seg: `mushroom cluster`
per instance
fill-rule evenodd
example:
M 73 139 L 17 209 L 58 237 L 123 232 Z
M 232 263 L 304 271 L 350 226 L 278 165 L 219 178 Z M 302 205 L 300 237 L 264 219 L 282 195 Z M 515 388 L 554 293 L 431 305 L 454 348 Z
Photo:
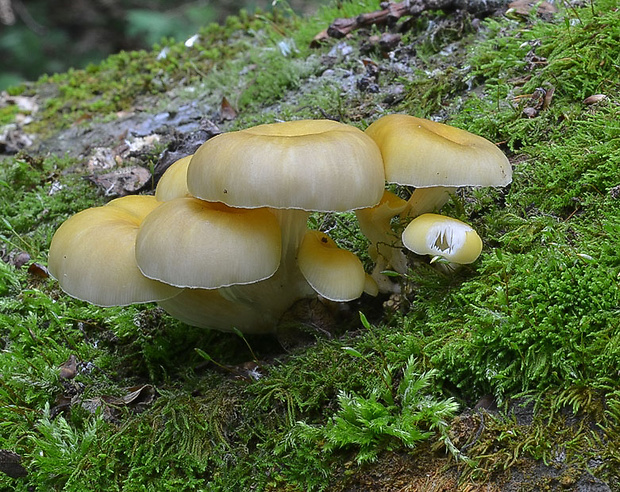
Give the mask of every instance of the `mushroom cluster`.
M 261 125 L 216 136 L 204 143 L 195 153 L 174 163 L 163 175 L 153 196 L 126 196 L 74 215 L 55 232 L 49 251 L 49 270 L 67 294 L 104 307 L 154 301 L 175 318 L 194 326 L 230 331 L 236 329 L 250 334 L 274 331 L 282 315 L 299 299 L 318 295 L 330 301 L 343 302 L 388 289 L 380 272 L 388 267 L 403 272 L 408 268 L 403 246 L 419 254 L 441 255 L 458 264 L 476 260 L 483 242 L 467 224 L 427 212 L 437 211 L 457 186 L 506 185 L 510 180 L 510 167 L 502 153 L 491 143 L 461 130 L 403 115 L 382 116 L 365 131 L 331 120 L 305 120 Z M 366 273 L 356 254 L 340 248 L 327 234 L 307 227 L 310 212 L 339 212 L 355 210 L 362 230 L 370 242 L 370 256 L 377 263 L 372 276 Z M 408 202 L 385 190 L 386 182 L 416 186 Z M 391 221 L 397 215 L 414 218 L 400 238 L 392 231 Z M 440 138 L 448 140 L 445 151 L 438 150 Z M 455 153 L 463 146 L 463 156 Z

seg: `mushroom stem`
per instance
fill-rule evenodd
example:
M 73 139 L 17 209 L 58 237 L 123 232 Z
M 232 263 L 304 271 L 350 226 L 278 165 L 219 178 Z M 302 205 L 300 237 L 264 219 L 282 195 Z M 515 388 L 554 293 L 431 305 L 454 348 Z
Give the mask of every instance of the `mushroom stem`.
M 403 247 L 400 236 L 393 231 L 391 224 L 392 219 L 399 214 L 404 214 L 409 203 L 394 194 L 386 190 L 379 204 L 374 207 L 356 210 L 356 214 L 360 227 L 361 232 L 369 239 L 370 243 L 368 250 L 369 255 L 376 262 L 371 275 L 379 287 L 379 291 L 385 293 L 390 292 L 394 293 L 398 289 L 398 285 L 394 283 L 386 276 L 380 273 L 388 269 L 393 269 L 400 273 L 405 273 L 407 269 L 407 260 L 401 248 Z
M 157 303 L 170 315 L 193 326 L 224 331 L 233 331 L 237 329 L 245 333 L 269 333 L 274 332 L 282 315 L 299 299 L 316 295 L 299 272 L 299 281 L 295 283 L 280 270 L 270 278 L 253 284 L 239 285 L 217 289 L 186 289 L 175 297 Z
M 456 187 L 434 186 L 436 187 L 418 188 L 414 189 L 407 203 L 407 206 L 401 214 L 402 218 L 409 217 L 414 218 L 425 213 L 436 213 L 447 203 L 456 192 Z
M 229 288 L 213 290 L 203 289 L 186 289 L 174 298 L 158 302 L 159 306 L 175 318 L 190 325 L 199 327 L 224 331 L 233 331 L 235 328 L 245 333 L 265 333 L 272 332 L 280 317 L 287 307 L 283 305 L 280 309 L 270 309 L 262 303 L 255 303 L 231 300 L 224 295 Z M 238 287 L 241 289 L 248 288 L 255 291 L 254 286 L 261 285 L 271 279 L 257 283 Z
M 218 293 L 225 299 L 245 310 L 252 310 L 257 313 L 256 322 L 259 326 L 259 319 L 264 319 L 269 312 L 269 319 L 277 321 L 297 300 L 315 295 L 314 291 L 307 282 L 298 268 L 284 268 L 280 267 L 272 277 L 253 284 L 232 286 L 218 289 Z M 260 331 L 273 331 L 278 323 L 272 323 L 269 327 Z M 237 326 L 240 330 L 246 332 L 255 331 Z M 221 330 L 227 329 L 224 325 L 215 328 Z
M 207 327 L 225 331 L 229 331 L 234 327 L 246 333 L 273 332 L 279 319 L 297 300 L 316 295 L 302 274 L 297 264 L 297 252 L 307 230 L 308 211 L 293 209 L 279 209 L 269 208 L 279 222 L 282 233 L 280 266 L 270 278 L 249 285 L 234 285 L 216 290 L 221 298 L 209 297 L 210 303 L 203 306 L 197 305 L 193 308 L 198 312 L 204 312 L 206 323 L 212 323 Z M 176 303 L 185 301 L 182 296 L 178 301 L 168 302 L 162 306 L 166 310 L 173 309 Z M 211 314 L 211 305 L 217 306 L 222 315 L 220 319 Z M 231 317 L 225 317 L 226 309 L 230 311 Z M 207 297 L 194 295 L 195 299 Z M 234 314 L 238 308 L 240 314 Z M 212 325 L 217 320 L 217 326 Z
M 310 212 L 298 209 L 282 209 L 268 208 L 274 214 L 280 225 L 282 239 L 281 257 L 280 268 L 286 269 L 295 266 L 297 252 L 305 234 L 308 229 L 307 224 Z

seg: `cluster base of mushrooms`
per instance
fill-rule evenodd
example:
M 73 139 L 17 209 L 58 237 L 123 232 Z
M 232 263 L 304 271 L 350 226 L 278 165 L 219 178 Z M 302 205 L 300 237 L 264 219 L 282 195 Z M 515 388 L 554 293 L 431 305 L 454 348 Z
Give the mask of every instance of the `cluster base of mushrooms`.
M 403 247 L 421 255 L 439 255 L 454 263 L 473 263 L 482 250 L 482 240 L 469 225 L 436 213 L 458 186 L 506 186 L 511 180 L 511 166 L 502 152 L 491 142 L 456 128 L 406 115 L 382 116 L 365 130 L 330 120 L 304 120 L 267 124 L 218 135 L 205 142 L 195 153 L 176 162 L 164 173 L 153 195 L 127 196 L 78 213 L 62 224 L 53 236 L 49 252 L 49 271 L 68 295 L 105 307 L 154 301 L 172 316 L 190 325 L 218 330 L 251 333 L 274 333 L 282 316 L 297 300 L 317 296 L 335 302 L 347 302 L 366 294 L 390 291 L 395 286 L 382 272 L 390 268 L 404 274 L 409 266 Z M 363 234 L 367 235 L 375 267 L 369 275 L 355 253 L 342 249 L 325 233 L 307 228 L 310 212 L 341 212 L 355 210 Z M 385 190 L 386 182 L 415 187 L 408 202 Z M 402 234 L 396 234 L 390 225 L 396 215 L 410 222 Z

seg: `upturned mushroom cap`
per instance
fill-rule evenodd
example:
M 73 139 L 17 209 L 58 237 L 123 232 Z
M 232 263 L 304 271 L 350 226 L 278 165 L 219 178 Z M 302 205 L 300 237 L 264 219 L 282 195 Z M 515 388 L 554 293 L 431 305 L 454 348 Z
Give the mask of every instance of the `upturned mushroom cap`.
M 315 291 L 327 299 L 340 302 L 353 300 L 361 296 L 366 285 L 367 279 L 362 263 L 357 256 L 346 250 L 340 249 L 330 237 L 319 231 L 310 230 L 306 233 L 303 239 L 298 252 L 298 265 L 303 275 Z
M 461 264 L 466 264 L 474 262 L 480 254 L 482 249 L 482 241 L 474 229 L 466 223 L 450 217 L 428 213 L 419 216 L 412 220 L 403 232 L 402 237 L 403 244 L 412 251 L 421 255 L 441 256 L 451 262 Z
M 277 218 L 266 209 L 250 209 L 232 208 L 220 203 L 208 202 L 190 197 L 180 197 L 163 203 L 145 218 L 138 233 L 136 243 L 136 261 L 145 276 L 176 286 L 212 289 L 230 285 L 251 283 L 270 277 L 278 269 L 281 252 L 281 236 Z
M 384 160 L 386 177 L 388 182 L 414 186 L 420 188 L 440 186 L 449 187 L 472 186 L 505 186 L 512 181 L 512 171 L 509 161 L 496 145 L 481 137 L 451 126 L 407 115 L 395 114 L 381 117 L 367 128 L 366 132 L 379 146 Z
M 181 291 L 174 287 L 145 277 L 138 269 L 135 258 L 135 242 L 139 227 L 144 218 L 159 205 L 153 196 L 127 196 L 113 200 L 104 206 L 87 209 L 71 217 L 63 223 L 53 236 L 49 252 L 48 267 L 51 275 L 58 280 L 60 287 L 71 296 L 102 306 L 119 306 L 168 299 Z
M 328 120 L 302 120 L 262 125 L 239 131 L 221 134 L 205 142 L 194 155 L 188 169 L 188 187 L 191 194 L 208 201 L 219 201 L 235 207 L 266 207 L 287 209 L 293 208 L 311 211 L 343 211 L 372 206 L 380 201 L 384 186 L 384 171 L 380 152 L 374 141 L 360 130 L 352 126 Z
M 168 168 L 161 177 L 157 185 L 155 192 L 155 196 L 158 201 L 168 201 L 178 197 L 191 196 L 188 190 L 187 183 L 187 171 L 192 155 L 188 155 L 176 161 L 171 165 Z

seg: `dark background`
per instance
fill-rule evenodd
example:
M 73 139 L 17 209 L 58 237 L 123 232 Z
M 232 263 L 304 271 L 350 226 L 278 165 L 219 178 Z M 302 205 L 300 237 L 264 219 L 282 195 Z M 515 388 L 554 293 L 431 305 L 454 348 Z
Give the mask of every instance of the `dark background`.
M 201 26 L 214 22 L 223 22 L 227 16 L 237 14 L 241 8 L 253 13 L 257 8 L 264 11 L 272 9 L 272 0 L 51 0 L 0 0 L 0 90 L 27 80 L 35 80 L 42 74 L 66 71 L 70 67 L 81 68 L 122 50 L 148 49 L 164 37 L 182 41 L 196 33 Z M 302 14 L 311 13 L 328 0 L 291 0 L 281 3 Z

